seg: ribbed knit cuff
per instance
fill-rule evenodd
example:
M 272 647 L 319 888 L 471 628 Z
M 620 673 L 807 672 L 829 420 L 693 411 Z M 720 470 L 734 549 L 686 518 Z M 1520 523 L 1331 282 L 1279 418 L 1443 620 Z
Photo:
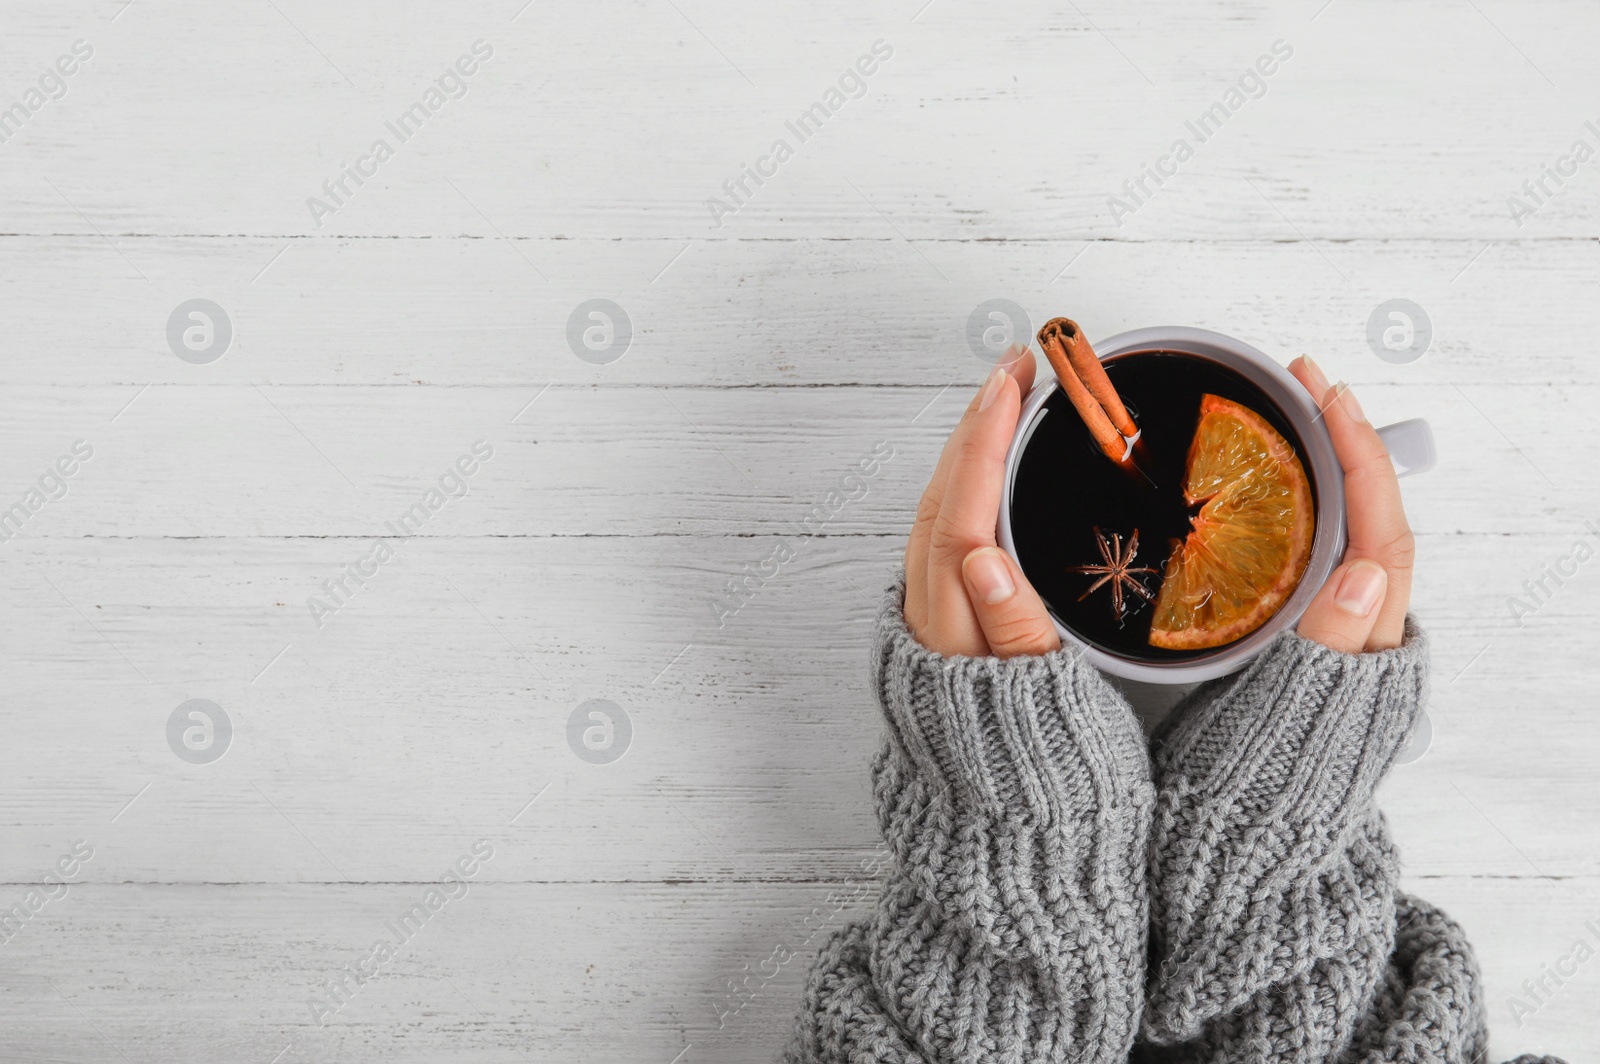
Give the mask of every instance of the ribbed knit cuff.
M 1156 755 L 1158 782 L 1162 787 L 1176 772 L 1203 793 L 1232 797 L 1246 807 L 1300 821 L 1324 821 L 1369 799 L 1406 741 L 1427 696 L 1428 646 L 1421 629 L 1408 616 L 1401 646 L 1388 650 L 1356 654 L 1341 653 L 1289 631 L 1280 636 L 1235 679 L 1221 682 L 1209 698 L 1202 699 L 1158 736 Z
M 1072 647 L 1041 655 L 1009 658 L 945 656 L 923 648 L 905 625 L 903 576 L 889 590 L 879 614 L 871 676 L 894 746 L 933 795 L 946 794 L 959 809 L 987 817 L 1057 822 L 1122 805 L 1148 803 L 1149 759 L 1141 726 L 1123 697 Z

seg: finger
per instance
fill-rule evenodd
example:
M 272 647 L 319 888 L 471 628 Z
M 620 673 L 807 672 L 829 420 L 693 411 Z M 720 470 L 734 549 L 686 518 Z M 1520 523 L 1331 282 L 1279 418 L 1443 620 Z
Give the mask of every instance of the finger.
M 1297 630 L 1300 635 L 1344 653 L 1359 653 L 1366 648 L 1379 617 L 1388 584 L 1388 574 L 1383 566 L 1370 559 L 1357 559 L 1343 563 L 1322 587 L 1299 622 Z
M 1018 384 L 1020 395 L 1026 397 L 1032 385 L 1035 373 L 1036 360 L 1030 348 L 1015 344 L 1000 363 Z
M 962 572 L 972 605 L 992 654 L 1000 658 L 1045 654 L 1060 648 L 1060 640 L 1044 603 L 1011 557 L 998 547 L 980 547 L 963 558 Z
M 1015 380 L 1004 372 L 993 375 L 982 391 L 977 404 L 951 442 L 950 462 L 938 513 L 929 532 L 927 566 L 927 628 L 930 640 L 923 643 L 942 653 L 985 654 L 989 648 L 969 599 L 961 572 L 961 562 L 972 549 L 994 545 L 1005 453 L 1014 430 L 1021 402 Z
M 927 611 L 925 574 L 928 560 L 928 544 L 933 523 L 939 511 L 945 485 L 954 455 L 961 445 L 964 429 L 977 407 L 982 395 L 982 386 L 974 395 L 956 428 L 948 439 L 919 504 L 905 555 L 907 582 L 905 613 L 907 622 L 914 632 L 925 622 Z M 1000 364 L 1018 383 L 1023 393 L 1031 386 L 1035 364 L 1031 350 L 1015 344 Z
M 956 435 L 976 408 L 982 396 L 982 386 L 973 396 L 956 428 L 948 440 L 922 498 L 913 530 L 913 542 L 919 551 L 925 549 L 927 536 L 932 523 L 932 518 L 937 515 L 956 442 Z M 1036 363 L 1031 349 L 1014 344 L 1005 357 L 998 363 L 1018 384 L 1020 394 L 1026 395 L 1032 386 Z
M 1381 611 L 1369 637 L 1367 650 L 1398 647 L 1403 639 L 1405 617 L 1408 609 L 1416 544 L 1405 515 L 1401 493 L 1390 456 L 1347 385 L 1330 388 L 1325 418 L 1346 477 L 1344 481 L 1349 538 L 1346 559 L 1363 558 L 1375 561 L 1387 570 L 1388 585 Z
M 928 545 L 934 521 L 938 514 L 948 473 L 965 432 L 966 427 L 982 396 L 984 389 L 994 377 L 992 372 L 969 402 L 968 406 L 944 445 L 934 471 L 919 502 L 912 530 L 907 542 L 905 561 L 907 587 L 904 613 L 908 626 L 916 634 L 926 622 L 928 609 L 927 591 Z
M 1291 370 L 1313 394 L 1320 397 L 1318 402 L 1343 470 L 1349 542 L 1344 560 L 1368 557 L 1386 568 L 1389 582 L 1382 609 L 1373 628 L 1367 649 L 1375 650 L 1398 646 L 1403 638 L 1405 616 L 1408 608 L 1415 548 L 1414 539 L 1405 516 L 1400 488 L 1388 451 L 1347 385 L 1328 386 L 1324 376 L 1313 360 L 1303 357 L 1291 365 Z
M 978 546 L 994 545 L 1005 455 L 1013 435 L 1020 410 L 1020 392 L 1012 376 L 1002 373 L 991 378 L 950 443 L 947 474 L 939 497 L 939 511 L 932 524 L 929 541 L 930 566 L 945 564 L 954 572 L 967 553 Z
M 1320 402 L 1329 389 L 1329 382 L 1318 364 L 1308 356 L 1300 356 L 1291 362 L 1288 368 L 1293 376 L 1304 386 L 1314 402 Z

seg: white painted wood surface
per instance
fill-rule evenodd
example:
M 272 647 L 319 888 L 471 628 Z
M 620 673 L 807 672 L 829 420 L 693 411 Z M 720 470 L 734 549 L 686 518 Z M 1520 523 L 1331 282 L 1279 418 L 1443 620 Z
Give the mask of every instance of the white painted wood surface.
M 0 1060 L 720 1062 L 765 1059 L 783 1042 L 807 957 L 763 969 L 875 845 L 865 767 L 879 731 L 863 683 L 869 621 L 939 443 L 984 368 L 965 346 L 966 317 L 982 299 L 1009 297 L 1038 319 L 1069 310 L 1099 335 L 1164 322 L 1224 329 L 1284 359 L 1306 350 L 1358 387 L 1373 418 L 1429 417 L 1444 461 L 1406 490 L 1421 549 L 1416 608 L 1434 637 L 1433 747 L 1383 791 L 1412 888 L 1452 911 L 1478 943 L 1498 1060 L 1529 1050 L 1600 1061 L 1600 961 L 1589 961 L 1519 1028 L 1509 998 L 1600 926 L 1594 562 L 1519 624 L 1507 601 L 1600 519 L 1594 448 L 1600 160 L 1587 161 L 1519 227 L 1505 202 L 1600 122 L 1592 55 L 1600 14 L 1586 2 L 1073 5 L 625 3 L 346 4 L 8 0 L 0 14 L 0 107 L 22 96 L 79 39 L 95 52 L 0 148 L 0 510 L 81 438 L 95 455 L 0 548 L 0 676 L 9 740 L 0 747 L 0 905 L 19 904 L 79 838 L 95 848 L 68 888 L 0 945 Z M 324 1027 L 306 1002 L 479 838 L 495 848 L 470 885 Z M 321 628 L 306 603 L 480 439 L 495 457 Z M 305 204 L 479 38 L 494 57 L 319 228 Z M 720 228 L 705 204 L 879 38 L 894 56 Z M 1122 226 L 1106 204 L 1280 38 L 1295 55 Z M 896 455 L 751 602 L 719 627 L 713 602 L 881 439 Z M 636 334 L 620 362 L 591 366 L 567 348 L 568 314 L 596 296 L 625 306 Z M 236 335 L 220 362 L 191 366 L 167 348 L 168 314 L 196 296 L 224 306 Z M 1421 361 L 1393 366 L 1367 347 L 1367 315 L 1391 297 L 1425 306 L 1435 337 Z M 192 766 L 168 748 L 166 718 L 191 697 L 222 704 L 236 729 L 221 761 Z M 588 698 L 624 706 L 635 731 L 625 758 L 590 766 L 567 748 L 566 720 Z

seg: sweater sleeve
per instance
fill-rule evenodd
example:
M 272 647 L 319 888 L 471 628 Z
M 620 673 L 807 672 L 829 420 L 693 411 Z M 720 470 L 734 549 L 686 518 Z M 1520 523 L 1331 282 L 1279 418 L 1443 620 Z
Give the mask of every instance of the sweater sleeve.
M 942 657 L 919 646 L 902 621 L 903 584 L 892 589 L 878 619 L 871 678 L 886 723 L 885 744 L 872 763 L 878 823 L 894 860 L 872 918 L 840 931 L 822 950 L 812 970 L 787 1061 L 817 1062 L 1126 1061 L 1137 1028 L 1143 993 L 1147 923 L 1145 860 L 1152 792 L 1144 736 L 1128 704 L 1073 650 L 1013 659 Z
M 1183 1060 L 1324 1062 L 1341 1059 L 1379 987 L 1394 940 L 1398 862 L 1373 796 L 1423 704 L 1426 680 L 1426 647 L 1420 632 L 1409 622 L 1402 647 L 1379 653 L 1348 655 L 1286 632 L 1240 674 L 1200 689 L 1157 736 L 1153 766 L 1158 789 L 1150 858 L 1153 976 L 1142 1033 L 1154 1045 L 1189 1045 Z
M 1374 796 L 1426 700 L 1428 647 L 1410 619 L 1400 648 L 1350 656 L 1286 632 L 1241 674 L 1201 688 L 1155 737 L 1153 768 L 1157 790 L 1150 849 L 1151 974 L 1138 1059 L 1239 1064 L 1424 1062 L 1480 1064 L 1487 1049 L 1485 1013 L 1476 963 L 1462 930 L 1439 910 L 1398 892 L 1399 860 Z

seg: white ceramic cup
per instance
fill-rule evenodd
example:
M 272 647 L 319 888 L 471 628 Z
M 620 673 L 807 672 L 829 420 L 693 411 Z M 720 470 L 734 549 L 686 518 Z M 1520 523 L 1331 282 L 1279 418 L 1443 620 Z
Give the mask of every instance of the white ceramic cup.
M 1134 661 L 1087 643 L 1052 616 L 1064 645 L 1079 645 L 1091 663 L 1109 674 L 1147 683 L 1184 685 L 1222 676 L 1242 668 L 1279 633 L 1293 626 L 1343 557 L 1347 533 L 1342 469 L 1320 412 L 1309 393 L 1284 367 L 1247 343 L 1209 330 L 1165 325 L 1129 331 L 1093 345 L 1102 361 L 1137 352 L 1175 352 L 1208 360 L 1239 374 L 1264 392 L 1288 420 L 1300 442 L 1315 485 L 1317 519 L 1311 555 L 1299 584 L 1284 605 L 1258 629 L 1234 643 L 1176 662 Z M 1012 493 L 1017 468 L 1041 417 L 1045 401 L 1060 387 L 1042 359 L 1042 373 L 1026 398 L 1007 458 L 997 534 L 1000 545 L 1017 559 L 1011 528 Z M 1411 419 L 1377 429 L 1400 477 L 1428 470 L 1436 460 L 1435 442 L 1426 420 Z

